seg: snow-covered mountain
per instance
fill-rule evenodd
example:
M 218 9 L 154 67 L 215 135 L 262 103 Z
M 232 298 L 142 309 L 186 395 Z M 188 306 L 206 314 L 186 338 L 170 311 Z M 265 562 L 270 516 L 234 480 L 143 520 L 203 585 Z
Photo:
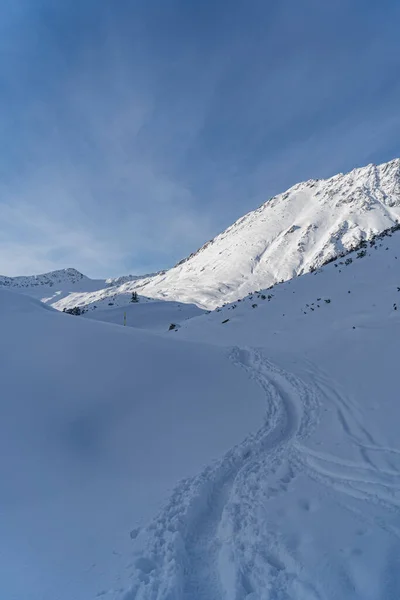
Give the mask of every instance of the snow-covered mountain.
M 312 180 L 298 184 L 264 203 L 260 208 L 247 214 L 222 233 L 170 270 L 144 276 L 129 275 L 103 281 L 93 282 L 71 269 L 42 276 L 45 288 L 51 286 L 52 279 L 60 278 L 60 274 L 71 272 L 72 287 L 61 293 L 41 294 L 37 278 L 2 278 L 6 283 L 16 281 L 18 286 L 60 310 L 87 307 L 106 310 L 110 307 L 128 305 L 133 291 L 146 298 L 192 303 L 210 309 L 246 296 L 249 292 L 267 287 L 313 270 L 358 246 L 363 239 L 367 240 L 396 224 L 400 218 L 400 158 L 378 166 L 370 165 L 324 180 Z
M 66 269 L 58 270 L 38 275 L 10 277 L 0 275 L 0 287 L 12 289 L 25 289 L 41 287 L 52 287 L 55 285 L 72 284 L 74 285 L 83 280 L 88 279 L 80 272 L 73 268 L 68 268 Z
M 362 240 L 395 224 L 400 217 L 400 158 L 378 166 L 372 165 L 354 170 L 344 175 L 340 174 L 326 180 L 312 180 L 295 185 L 286 192 L 268 200 L 260 208 L 247 214 L 222 233 L 170 270 L 153 278 L 136 282 L 133 286 L 138 292 L 150 297 L 169 299 L 195 303 L 202 307 L 213 308 L 225 302 L 235 300 L 256 289 L 266 288 L 278 281 L 289 279 L 318 267 L 339 254 L 348 251 Z
M 67 268 L 38 275 L 10 277 L 0 276 L 0 290 L 5 289 L 10 289 L 33 297 L 40 300 L 46 304 L 52 305 L 64 298 L 71 297 L 77 293 L 89 293 L 95 290 L 100 290 L 104 289 L 106 285 L 105 280 L 92 280 L 73 268 Z

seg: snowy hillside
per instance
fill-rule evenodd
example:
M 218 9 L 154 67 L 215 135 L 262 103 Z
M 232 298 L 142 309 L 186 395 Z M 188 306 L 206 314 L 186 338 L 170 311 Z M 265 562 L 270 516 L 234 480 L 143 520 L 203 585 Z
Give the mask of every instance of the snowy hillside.
M 338 254 L 350 249 L 362 239 L 366 238 L 393 225 L 400 217 L 400 158 L 379 166 L 370 165 L 344 175 L 340 174 L 327 180 L 311 180 L 294 186 L 286 192 L 269 200 L 258 209 L 244 216 L 217 237 L 206 244 L 198 251 L 167 272 L 134 285 L 135 289 L 147 296 L 195 303 L 206 308 L 214 308 L 224 302 L 236 300 L 254 289 L 266 288 L 278 281 L 286 280 L 319 266 Z
M 94 310 L 89 310 L 84 314 L 84 318 L 87 318 L 120 325 L 127 324 L 125 326 L 154 331 L 165 332 L 171 329 L 177 330 L 187 320 L 201 315 L 205 311 L 192 304 L 183 304 L 171 301 L 143 301 L 142 297 L 138 303 L 130 303 L 126 305 L 102 308 Z
M 0 411 L 0 597 L 5 600 L 94 600 L 98 598 L 115 598 L 119 590 L 130 587 L 134 560 L 130 556 L 135 537 L 143 526 L 167 499 L 177 481 L 203 469 L 204 465 L 222 455 L 258 426 L 264 412 L 262 390 L 230 361 L 225 350 L 198 344 L 184 343 L 135 330 L 73 317 L 55 311 L 24 295 L 0 289 L 0 372 L 1 380 Z
M 400 227 L 398 225 L 366 242 L 362 242 L 360 248 L 310 273 L 276 285 L 264 290 L 254 291 L 238 301 L 227 304 L 210 313 L 188 321 L 179 331 L 179 336 L 191 339 L 204 340 L 212 339 L 216 343 L 226 345 L 235 344 L 239 338 L 244 343 L 279 348 L 286 352 L 293 347 L 293 341 L 297 340 L 302 351 L 310 344 L 314 345 L 329 332 L 340 336 L 348 331 L 352 335 L 358 335 L 359 330 L 370 327 L 371 322 L 386 323 L 400 319 Z

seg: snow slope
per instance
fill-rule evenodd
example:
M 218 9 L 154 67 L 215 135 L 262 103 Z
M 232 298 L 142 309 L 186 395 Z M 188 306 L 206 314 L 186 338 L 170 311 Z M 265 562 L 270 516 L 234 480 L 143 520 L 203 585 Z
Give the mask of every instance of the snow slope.
M 228 360 L 227 350 L 176 340 L 173 336 L 165 337 L 60 313 L 25 295 L 0 289 L 0 371 L 1 383 L 0 410 L 0 597 L 9 600 L 90 600 L 104 596 L 109 598 L 130 585 L 130 576 L 135 567 L 135 560 L 129 557 L 138 530 L 165 501 L 176 482 L 202 469 L 204 465 L 221 456 L 258 425 L 264 412 L 262 391 Z
M 160 311 L 166 314 L 171 313 L 172 318 L 181 307 L 186 307 L 186 312 L 189 317 L 196 314 L 201 314 L 205 311 L 192 304 L 187 304 L 179 302 L 158 300 L 143 296 L 138 296 L 138 303 L 132 303 L 132 291 L 129 282 L 119 286 L 112 286 L 95 290 L 90 292 L 72 292 L 59 299 L 56 297 L 50 300 L 51 307 L 61 311 L 70 309 L 78 306 L 85 314 L 91 318 L 113 322 L 122 323 L 120 317 L 126 309 L 129 312 L 138 309 L 138 313 L 145 317 L 145 322 L 150 320 L 145 316 L 149 313 Z M 146 304 L 151 304 L 151 307 L 145 308 Z M 163 309 L 161 305 L 165 305 Z
M 175 337 L 212 342 L 229 348 L 232 362 L 253 379 L 264 393 L 266 413 L 258 431 L 227 452 L 222 459 L 176 487 L 170 499 L 138 537 L 133 553 L 136 567 L 129 590 L 114 597 L 126 600 L 235 600 L 239 599 L 258 600 L 394 600 L 400 597 L 400 457 L 398 385 L 398 360 L 400 345 L 400 232 L 393 233 L 351 256 L 352 262 L 340 260 L 312 273 L 295 279 L 211 314 L 189 320 L 177 333 Z
M 212 340 L 223 345 L 235 345 L 239 339 L 242 343 L 278 348 L 286 352 L 293 347 L 293 340 L 298 340 L 300 344 L 296 351 L 302 350 L 309 344 L 322 343 L 328 331 L 336 333 L 339 338 L 349 330 L 352 335 L 354 326 L 357 331 L 370 321 L 389 323 L 400 316 L 400 247 L 400 230 L 380 234 L 357 250 L 322 267 L 314 272 L 303 275 L 264 290 L 258 290 L 235 302 L 227 304 L 210 313 L 188 321 L 179 331 L 179 336 L 200 341 Z
M 320 265 L 339 253 L 349 249 L 361 240 L 393 225 L 400 217 L 400 158 L 379 166 L 371 165 L 324 180 L 313 180 L 295 185 L 286 192 L 269 200 L 256 210 L 247 214 L 218 236 L 172 269 L 155 277 L 131 284 L 138 292 L 151 297 L 191 302 L 207 308 L 213 308 L 227 301 L 232 301 L 242 297 L 250 291 L 268 287 L 278 281 L 286 280 Z
M 178 327 L 188 319 L 201 315 L 205 311 L 192 304 L 182 304 L 177 302 L 159 301 L 154 301 L 144 302 L 142 298 L 138 303 L 131 303 L 116 307 L 108 307 L 104 309 L 89 310 L 84 314 L 84 318 L 124 325 L 124 314 L 126 317 L 126 326 L 153 331 L 166 332 L 172 324 Z

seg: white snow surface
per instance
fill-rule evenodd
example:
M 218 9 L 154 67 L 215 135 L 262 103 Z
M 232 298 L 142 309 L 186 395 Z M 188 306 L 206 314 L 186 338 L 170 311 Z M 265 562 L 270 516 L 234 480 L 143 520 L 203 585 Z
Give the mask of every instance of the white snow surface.
M 176 337 L 218 344 L 230 349 L 232 362 L 250 376 L 265 394 L 265 417 L 257 431 L 227 453 L 220 460 L 175 488 L 170 500 L 138 538 L 132 554 L 136 565 L 130 590 L 116 597 L 125 600 L 226 600 L 351 600 L 397 599 L 400 595 L 400 440 L 398 433 L 397 365 L 400 346 L 400 232 L 375 240 L 375 244 L 346 257 L 352 261 L 339 260 L 314 273 L 297 278 L 215 312 L 185 322 Z
M 263 420 L 264 406 L 262 390 L 228 359 L 228 350 L 202 344 L 177 341 L 175 333 L 165 338 L 131 328 L 97 322 L 60 313 L 24 295 L 0 290 L 0 328 L 3 342 L 0 346 L 1 393 L 0 402 L 0 597 L 9 600 L 89 600 L 103 596 L 114 597 L 119 589 L 129 588 L 135 559 L 130 556 L 135 535 L 167 499 L 176 482 L 195 473 L 236 444 Z
M 159 335 L 58 313 L 25 296 L 3 291 L 0 296 L 2 390 L 0 432 L 1 503 L 1 598 L 35 600 L 239 600 L 396 600 L 400 595 L 400 449 L 397 369 L 400 346 L 400 232 L 376 240 L 374 245 L 331 264 L 215 312 L 188 320 L 177 332 Z
M 193 340 L 210 340 L 228 347 L 241 344 L 233 350 L 233 362 L 242 366 L 266 393 L 267 420 L 255 438 L 244 442 L 246 460 L 236 462 L 232 472 L 229 452 L 219 468 L 230 473 L 228 482 L 218 475 L 210 504 L 192 529 L 179 528 L 184 541 L 174 552 L 183 568 L 178 574 L 171 568 L 171 559 L 165 560 L 160 570 L 155 567 L 144 583 L 140 569 L 131 594 L 124 599 L 186 598 L 288 600 L 378 599 L 393 600 L 400 597 L 400 443 L 398 432 L 399 408 L 397 386 L 400 343 L 400 232 L 367 246 L 365 257 L 358 252 L 348 256 L 352 261 L 339 260 L 314 273 L 302 276 L 215 312 L 187 322 L 176 335 Z M 155 557 L 154 566 L 160 563 L 160 530 L 149 527 L 145 555 Z M 173 519 L 167 508 L 155 522 L 169 527 Z
M 1 372 L 0 477 L 0 596 L 12 600 L 338 600 L 397 600 L 400 596 L 400 458 L 398 372 L 400 349 L 400 231 L 373 239 L 362 248 L 315 271 L 263 290 L 261 285 L 250 285 L 253 293 L 218 310 L 182 321 L 179 329 L 162 334 L 61 314 L 27 296 L 0 290 Z M 398 207 L 398 160 L 383 166 L 353 171 L 353 179 L 364 182 L 358 198 L 346 204 L 351 224 L 333 251 L 338 251 L 356 230 L 366 237 L 393 225 Z M 319 238 L 307 247 L 310 256 L 326 250 Z M 371 210 L 364 209 L 360 197 L 368 198 L 375 180 Z M 335 191 L 331 212 L 336 214 L 338 198 Z M 236 266 L 232 257 L 226 260 L 226 269 Z M 300 184 L 308 195 L 311 185 Z
M 196 317 L 204 313 L 204 311 L 193 304 L 187 304 L 170 301 L 151 301 L 143 302 L 142 299 L 137 303 L 130 303 L 125 305 L 104 309 L 89 310 L 84 314 L 84 318 L 87 318 L 122 325 L 126 322 L 126 326 L 153 331 L 166 332 L 174 324 L 177 330 L 182 323 L 191 318 Z
M 130 281 L 134 281 L 145 278 L 152 277 L 158 274 L 158 272 L 154 273 L 142 275 L 134 275 L 130 274 L 106 279 L 106 284 L 110 286 L 118 286 Z

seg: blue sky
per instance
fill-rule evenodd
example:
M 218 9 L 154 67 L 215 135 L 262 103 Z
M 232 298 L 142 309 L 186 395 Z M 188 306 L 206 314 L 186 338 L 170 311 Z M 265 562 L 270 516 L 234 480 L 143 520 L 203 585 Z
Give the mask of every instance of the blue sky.
M 72 2 L 49 0 L 1 0 L 0 33 L 0 273 L 10 275 L 35 273 L 72 266 L 94 277 L 143 272 L 169 267 L 265 200 L 300 180 L 327 176 L 372 162 L 382 162 L 400 155 L 400 3 L 396 0 L 336 0 L 330 3 L 319 0 L 86 0 Z

